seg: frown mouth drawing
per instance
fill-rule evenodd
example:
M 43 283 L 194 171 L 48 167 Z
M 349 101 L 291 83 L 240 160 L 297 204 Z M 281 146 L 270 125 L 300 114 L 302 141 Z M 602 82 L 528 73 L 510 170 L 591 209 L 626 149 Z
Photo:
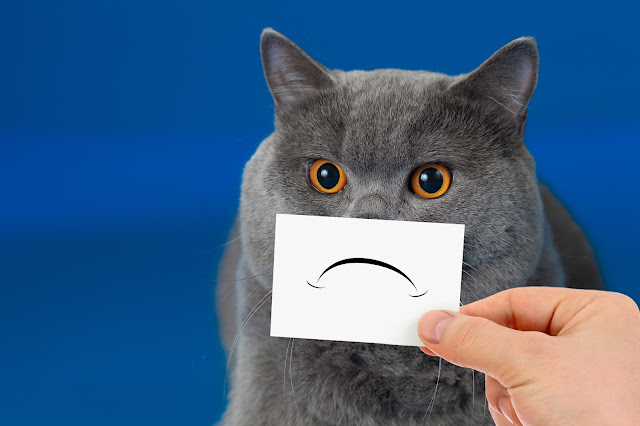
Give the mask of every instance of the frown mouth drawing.
M 405 278 L 412 285 L 416 292 L 419 292 L 416 286 L 410 278 L 403 272 L 399 269 L 387 263 L 380 261 L 372 259 L 366 258 L 348 258 L 336 262 L 326 268 L 318 278 L 315 285 L 311 284 L 307 279 L 307 284 L 312 287 L 318 289 L 326 288 L 325 287 L 317 285 L 322 277 L 324 275 L 330 270 L 341 265 L 358 263 L 361 264 L 368 264 L 385 268 L 393 271 L 399 274 Z M 421 294 L 413 295 L 409 294 L 410 297 L 420 297 L 426 294 L 428 290 Z

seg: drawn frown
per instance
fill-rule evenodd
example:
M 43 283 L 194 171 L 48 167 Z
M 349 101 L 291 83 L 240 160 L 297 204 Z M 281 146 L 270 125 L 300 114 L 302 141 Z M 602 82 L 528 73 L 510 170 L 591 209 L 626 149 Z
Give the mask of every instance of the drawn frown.
M 414 346 L 423 346 L 416 330 L 416 323 L 424 312 L 436 309 L 457 311 L 459 307 L 464 241 L 464 225 L 338 217 L 277 214 L 276 221 L 273 276 L 271 294 L 271 336 L 277 337 Z M 310 236 L 322 236 L 310 240 Z
M 320 289 L 326 288 L 322 286 L 317 285 L 322 277 L 324 275 L 330 270 L 339 266 L 350 264 L 367 264 L 385 268 L 390 270 L 404 277 L 412 286 L 417 293 L 419 291 L 413 282 L 404 272 L 392 265 L 378 260 L 366 258 L 347 258 L 333 263 L 322 272 L 316 281 L 316 285 L 311 284 L 307 279 L 306 283 L 313 288 Z M 415 298 L 423 296 L 429 291 L 427 289 L 424 293 L 414 295 L 410 294 L 408 295 Z

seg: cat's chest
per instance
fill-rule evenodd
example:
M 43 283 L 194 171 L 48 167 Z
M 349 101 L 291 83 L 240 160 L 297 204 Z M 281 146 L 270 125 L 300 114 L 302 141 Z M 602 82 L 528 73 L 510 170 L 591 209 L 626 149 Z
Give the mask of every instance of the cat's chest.
M 482 375 L 423 354 L 418 348 L 386 345 L 279 338 L 269 336 L 270 307 L 265 303 L 264 309 L 256 313 L 244 330 L 245 336 L 239 350 L 244 352 L 242 358 L 245 365 L 237 365 L 240 383 L 251 383 L 251 394 L 267 400 L 270 407 L 304 420 L 300 424 L 419 424 L 424 415 L 442 419 L 463 419 L 481 418 L 484 399 L 484 381 Z M 248 297 L 252 303 L 260 300 L 255 292 Z

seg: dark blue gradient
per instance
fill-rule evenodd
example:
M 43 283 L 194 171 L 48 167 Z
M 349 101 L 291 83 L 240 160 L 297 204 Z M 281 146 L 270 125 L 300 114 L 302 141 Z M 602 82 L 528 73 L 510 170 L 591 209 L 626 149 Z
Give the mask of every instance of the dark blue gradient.
M 637 6 L 615 1 L 590 5 L 583 2 L 443 2 L 326 2 L 304 5 L 300 2 L 122 1 L 60 1 L 3 0 L 0 11 L 0 425 L 210 425 L 220 418 L 225 402 L 223 391 L 225 364 L 217 333 L 213 296 L 217 264 L 237 207 L 242 167 L 273 126 L 272 101 L 262 77 L 258 45 L 261 28 L 271 26 L 287 35 L 329 67 L 348 69 L 396 68 L 427 69 L 456 74 L 473 69 L 502 45 L 523 34 L 537 37 L 541 55 L 540 83 L 530 106 L 526 143 L 536 158 L 541 179 L 562 199 L 592 240 L 609 289 L 625 293 L 640 301 L 636 264 L 640 238 L 639 143 L 639 55 L 636 28 Z

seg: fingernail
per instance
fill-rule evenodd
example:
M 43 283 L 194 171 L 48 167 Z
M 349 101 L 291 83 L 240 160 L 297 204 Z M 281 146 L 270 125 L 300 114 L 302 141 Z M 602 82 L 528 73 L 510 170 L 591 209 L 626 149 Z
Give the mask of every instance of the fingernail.
M 452 316 L 442 311 L 430 311 L 423 315 L 420 320 L 418 326 L 418 334 L 423 341 L 431 343 L 439 343 L 448 324 L 453 320 Z
M 498 405 L 501 412 L 503 416 L 507 418 L 512 424 L 514 424 L 513 419 L 513 415 L 511 409 L 510 399 L 507 397 L 502 396 L 499 400 Z

